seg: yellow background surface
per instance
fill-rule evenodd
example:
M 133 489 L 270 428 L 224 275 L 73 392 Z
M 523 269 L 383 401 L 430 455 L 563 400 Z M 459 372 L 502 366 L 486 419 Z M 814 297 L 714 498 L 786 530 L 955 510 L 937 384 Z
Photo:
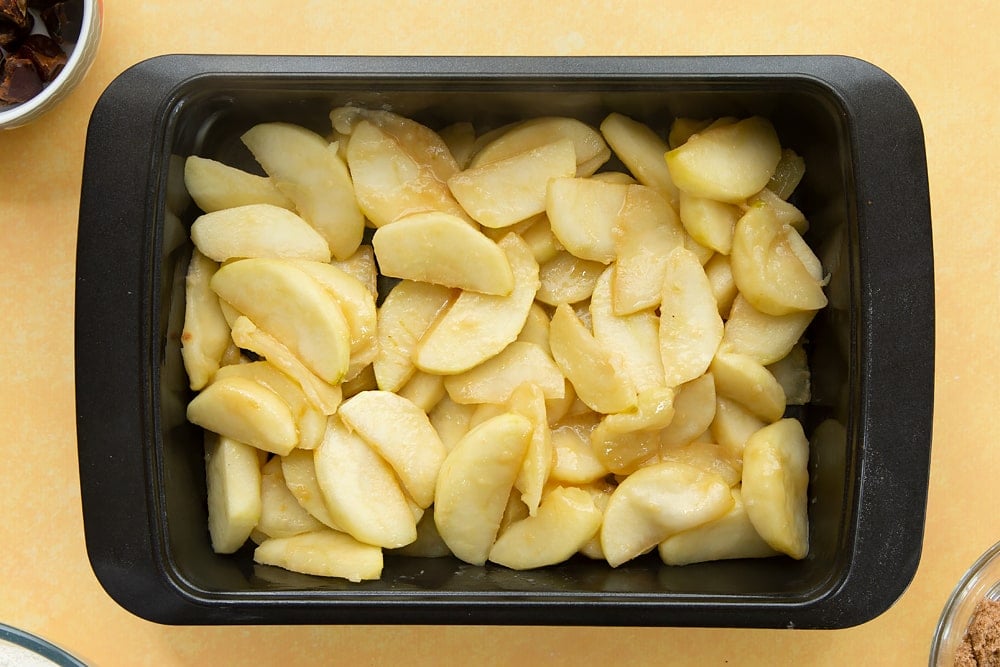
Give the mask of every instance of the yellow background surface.
M 85 81 L 59 108 L 29 127 L 0 133 L 0 528 L 0 621 L 46 636 L 94 665 L 363 664 L 590 664 L 808 665 L 925 664 L 930 639 L 945 599 L 968 565 L 1000 536 L 996 410 L 1000 405 L 1000 280 L 997 276 L 1000 239 L 997 155 L 999 51 L 996 33 L 1000 12 L 994 0 L 875 2 L 864 0 L 782 3 L 771 0 L 671 2 L 494 0 L 479 2 L 248 0 L 105 1 L 105 30 L 96 62 Z M 924 124 L 934 225 L 938 337 L 933 455 L 924 551 L 914 582 L 890 611 L 859 627 L 835 631 L 464 627 L 165 627 L 136 618 L 112 602 L 92 573 L 85 552 L 76 454 L 73 333 L 75 250 L 81 172 L 88 115 L 107 84 L 128 66 L 153 55 L 178 52 L 288 54 L 640 55 L 763 54 L 848 54 L 868 60 L 891 72 L 912 96 Z

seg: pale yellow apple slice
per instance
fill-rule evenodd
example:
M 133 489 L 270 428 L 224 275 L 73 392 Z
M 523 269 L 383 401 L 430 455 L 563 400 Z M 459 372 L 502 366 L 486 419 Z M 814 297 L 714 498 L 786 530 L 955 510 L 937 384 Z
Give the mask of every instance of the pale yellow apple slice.
M 672 250 L 683 245 L 685 236 L 677 215 L 664 197 L 656 190 L 643 186 L 630 186 L 627 191 L 624 203 L 613 227 L 615 260 L 612 284 L 615 313 L 622 315 L 657 307 L 661 297 L 661 288 L 667 264 L 667 258 Z
M 808 403 L 811 397 L 811 376 L 806 352 L 802 344 L 796 344 L 785 357 L 767 366 L 768 371 L 772 374 L 781 386 L 785 395 L 787 405 L 804 405 Z
M 602 133 L 616 155 L 641 184 L 657 189 L 670 200 L 676 201 L 678 194 L 677 188 L 664 161 L 664 155 L 669 149 L 667 143 L 648 126 L 615 111 L 605 118 L 600 127 Z
M 447 451 L 424 411 L 406 398 L 391 392 L 377 391 L 365 391 L 345 401 L 340 407 L 338 414 L 346 426 L 360 436 L 392 467 L 406 491 L 421 508 L 427 508 L 433 501 L 437 475 Z
M 282 470 L 282 457 L 274 457 L 263 466 L 261 473 L 261 497 L 262 509 L 256 528 L 268 537 L 275 538 L 286 537 L 322 529 L 324 525 L 309 513 L 299 502 L 289 489 Z
M 218 297 L 211 289 L 210 282 L 218 268 L 217 264 L 195 249 L 192 253 L 185 279 L 185 307 L 184 322 L 181 338 L 181 353 L 191 390 L 200 390 L 208 383 L 219 368 L 230 341 L 230 328 L 221 309 Z
M 801 210 L 791 203 L 782 199 L 768 188 L 765 188 L 749 199 L 743 208 L 747 208 L 762 204 L 771 207 L 778 221 L 783 225 L 788 224 L 801 234 L 807 233 L 809 226 L 808 222 Z
M 816 311 L 799 311 L 777 316 L 763 313 L 752 306 L 746 298 L 741 295 L 735 298 L 725 325 L 725 330 L 720 350 L 747 355 L 762 364 L 769 365 L 785 357 L 802 336 L 814 317 Z
M 521 468 L 532 430 L 531 422 L 520 414 L 505 413 L 484 422 L 472 430 L 455 445 L 442 465 L 436 487 L 434 511 L 435 522 L 441 537 L 455 556 L 463 561 L 476 565 L 485 563 L 497 535 L 510 492 Z
M 531 343 L 537 345 L 548 354 L 552 354 L 549 348 L 549 325 L 550 319 L 548 314 L 544 308 L 538 303 L 534 303 L 531 307 L 523 328 L 519 334 L 517 340 L 519 342 Z
M 347 534 L 331 530 L 321 530 L 288 537 L 268 539 L 259 545 L 254 552 L 254 559 L 257 563 L 276 566 L 292 571 L 318 576 L 343 578 L 353 582 L 380 579 L 383 566 L 382 550 L 378 547 L 362 543 Z
M 738 294 L 738 290 L 733 277 L 728 256 L 716 253 L 704 265 L 704 269 L 709 281 L 721 317 L 725 320 L 730 316 L 732 305 Z
M 799 421 L 794 419 L 783 419 L 759 430 L 748 439 L 743 455 L 743 500 L 749 519 L 760 535 L 773 549 L 797 559 L 805 558 L 809 550 L 808 507 L 808 472 L 809 444 Z
M 397 393 L 401 396 L 409 400 L 426 413 L 430 412 L 439 401 L 447 395 L 444 383 L 445 376 L 438 375 L 416 371 Z
M 770 180 L 781 157 L 781 147 L 776 133 L 770 122 L 763 118 L 755 116 L 738 122 L 708 128 L 692 136 L 682 145 L 666 153 L 665 159 L 672 179 L 679 190 L 698 196 L 731 203 L 739 203 L 764 188 Z
M 786 405 L 784 391 L 772 374 L 761 364 L 747 355 L 719 352 L 711 364 L 710 369 L 715 379 L 716 391 L 721 395 L 739 402 L 766 422 L 772 422 L 781 418 L 784 413 Z
M 467 370 L 500 353 L 505 347 L 516 339 L 526 320 L 539 285 L 539 267 L 526 244 L 516 234 L 509 234 L 499 242 L 514 275 L 514 289 L 507 296 L 491 295 L 468 291 L 463 291 L 449 308 L 428 329 L 418 345 L 413 359 L 416 366 L 426 372 L 442 374 L 456 374 Z
M 666 565 L 685 565 L 693 563 L 720 560 L 750 558 L 763 558 L 778 555 L 760 536 L 749 519 L 742 498 L 741 490 L 733 487 L 732 492 L 734 505 L 726 514 L 714 520 L 684 532 L 671 536 L 659 545 L 659 555 Z
M 568 559 L 596 534 L 601 524 L 602 514 L 586 491 L 571 487 L 558 486 L 546 494 L 535 515 L 512 524 L 498 537 L 489 554 L 490 561 L 515 570 L 538 568 L 560 563 Z
M 395 391 L 401 388 L 416 370 L 413 360 L 418 345 L 431 325 L 453 301 L 453 290 L 437 285 L 403 280 L 396 284 L 385 298 L 377 313 L 378 335 L 377 353 L 373 365 L 379 389 L 390 391 Z
M 564 250 L 557 252 L 551 259 L 540 265 L 540 285 L 536 298 L 540 302 L 551 305 L 557 305 L 561 303 L 577 303 L 590 297 L 597 278 L 604 270 L 605 266 L 599 262 L 581 259 Z
M 510 396 L 509 403 L 511 411 L 528 418 L 532 425 L 532 431 L 521 469 L 513 487 L 521 493 L 521 500 L 527 507 L 530 516 L 535 516 L 553 465 L 553 451 L 544 394 L 541 388 L 534 384 L 526 383 L 518 387 Z
M 251 446 L 230 438 L 206 433 L 205 446 L 206 476 L 209 532 L 213 550 L 217 553 L 233 553 L 243 546 L 260 519 L 261 513 L 261 475 L 258 451 Z
M 670 424 L 674 416 L 674 392 L 671 388 L 657 387 L 638 393 L 637 404 L 634 409 L 605 416 L 591 434 L 591 444 L 594 454 L 609 471 L 618 474 L 630 474 L 660 451 L 660 430 Z
M 659 319 L 653 311 L 649 310 L 623 315 L 615 314 L 612 285 L 615 269 L 609 266 L 597 280 L 590 301 L 590 311 L 594 338 L 602 345 L 617 352 L 637 391 L 641 392 L 664 385 L 665 380 L 659 342 Z
M 561 398 L 566 394 L 563 374 L 550 355 L 536 344 L 515 341 L 494 357 L 467 371 L 444 378 L 444 387 L 453 401 L 460 403 L 505 403 L 519 387 L 525 384 L 536 385 L 546 399 Z
M 428 415 L 443 444 L 449 452 L 455 445 L 469 430 L 472 416 L 477 406 L 470 404 L 459 404 L 446 395 L 433 408 Z
M 573 419 L 561 422 L 552 427 L 550 435 L 554 457 L 550 477 L 552 481 L 570 484 L 586 484 L 603 478 L 610 472 L 595 454 L 591 446 L 591 433 L 599 422 L 596 413 L 593 418 Z
M 348 258 L 341 260 L 335 258 L 330 261 L 332 265 L 355 278 L 370 292 L 373 298 L 378 298 L 378 272 L 373 249 L 370 245 L 362 244 L 357 251 Z
M 731 509 L 734 503 L 729 485 L 718 476 L 683 463 L 669 462 L 642 468 L 627 477 L 612 494 L 606 507 L 600 535 L 601 547 L 607 561 L 612 567 L 616 567 L 654 548 L 670 536 L 719 518 Z
M 676 148 L 684 143 L 693 135 L 705 129 L 712 124 L 712 120 L 708 119 L 700 119 L 685 117 L 677 117 L 672 122 L 668 134 L 668 144 L 671 149 Z
M 341 530 L 328 509 L 318 482 L 313 452 L 300 449 L 296 449 L 280 458 L 281 472 L 288 490 L 303 510 L 320 523 L 335 530 Z
M 274 184 L 268 177 L 256 175 L 230 166 L 218 161 L 197 156 L 189 156 L 184 163 L 184 181 L 186 189 L 197 206 L 206 213 L 229 208 L 255 204 L 269 204 L 292 210 L 294 205 Z
M 220 268 L 211 281 L 212 289 L 224 300 L 290 349 L 313 372 L 323 380 L 332 384 L 339 383 L 347 373 L 350 359 L 350 328 L 336 299 L 316 281 L 289 263 L 270 258 L 255 258 L 232 262 Z
M 597 341 L 568 304 L 562 304 L 557 307 L 550 324 L 550 347 L 554 359 L 566 378 L 571 382 L 578 397 L 593 410 L 604 413 L 622 412 L 636 405 L 636 390 L 631 378 L 620 362 L 620 357 L 613 355 L 611 349 Z
M 679 447 L 665 447 L 661 448 L 659 459 L 661 463 L 670 461 L 684 463 L 717 475 L 732 487 L 740 483 L 741 475 L 741 467 L 729 458 L 726 448 L 716 443 L 696 440 Z
M 447 147 L 460 170 L 466 168 L 471 160 L 476 140 L 476 132 L 475 127 L 471 122 L 461 121 L 442 128 L 438 134 Z
M 411 155 L 388 131 L 365 119 L 361 119 L 353 128 L 349 138 L 346 154 L 358 204 L 365 215 L 377 228 L 410 214 L 428 211 L 440 211 L 463 217 L 467 215 L 452 195 L 445 180 L 436 176 L 430 165 Z
M 498 136 L 478 150 L 471 161 L 470 166 L 476 167 L 500 161 L 545 145 L 567 138 L 572 141 L 577 166 L 575 176 L 588 176 L 593 173 L 610 158 L 611 152 L 601 135 L 595 129 L 576 119 L 565 117 L 540 117 L 521 122 L 509 127 Z
M 303 219 L 289 210 L 268 204 L 253 204 L 234 208 L 228 208 L 201 215 L 192 223 L 191 238 L 195 246 L 207 256 L 216 261 L 223 262 L 236 258 L 261 257 L 306 259 L 325 262 L 330 261 L 330 249 L 325 239 Z
M 208 430 L 261 449 L 283 455 L 295 447 L 299 439 L 295 420 L 288 405 L 277 394 L 255 381 L 237 376 L 214 381 L 192 399 L 187 408 L 187 417 L 189 421 Z
M 257 362 L 235 364 L 221 367 L 216 375 L 217 381 L 229 377 L 243 377 L 259 383 L 274 392 L 287 404 L 296 423 L 299 435 L 297 447 L 304 449 L 314 449 L 322 439 L 326 426 L 326 416 L 310 402 L 299 384 L 268 361 Z
M 738 466 L 742 467 L 743 450 L 747 441 L 752 434 L 766 425 L 763 420 L 737 401 L 717 395 L 716 412 L 710 430 L 713 437 L 724 449 L 728 458 Z
M 745 298 L 757 309 L 770 315 L 784 315 L 796 311 L 821 309 L 827 302 L 821 281 L 814 273 L 819 263 L 807 248 L 796 242 L 800 240 L 793 228 L 779 223 L 771 207 L 757 204 L 748 210 L 736 225 L 731 256 L 731 267 L 736 285 Z M 809 266 L 804 262 L 801 254 L 809 258 Z
M 715 416 L 716 406 L 716 395 L 714 378 L 711 373 L 706 373 L 679 386 L 673 402 L 674 414 L 672 421 L 660 432 L 660 442 L 662 447 L 667 448 L 679 447 L 691 442 L 710 427 Z
M 324 442 L 313 452 L 317 479 L 331 517 L 346 532 L 359 541 L 387 548 L 401 547 L 416 540 L 416 520 L 405 495 L 390 465 L 382 458 L 358 435 L 350 431 L 338 417 L 330 417 Z
M 803 158 L 790 148 L 783 148 L 781 157 L 767 186 L 774 194 L 783 200 L 787 200 L 799 185 L 805 173 L 805 163 Z
M 544 208 L 550 221 L 551 229 L 558 241 L 571 253 L 580 258 L 608 264 L 615 259 L 615 240 L 614 227 L 625 201 L 629 186 L 601 181 L 590 178 L 555 178 L 549 182 Z
M 298 357 L 279 341 L 259 328 L 246 316 L 240 315 L 235 319 L 231 333 L 233 342 L 241 348 L 251 351 L 267 360 L 298 382 L 300 386 L 314 406 L 325 415 L 334 414 L 342 399 L 342 390 L 339 384 L 333 385 L 322 380 L 301 362 Z
M 679 217 L 685 229 L 697 243 L 727 256 L 731 252 L 734 226 L 743 213 L 738 206 L 682 192 L 679 197 Z
M 723 324 L 710 284 L 703 268 L 694 254 L 683 248 L 677 248 L 669 255 L 666 273 L 662 287 L 659 334 L 661 355 L 665 376 L 665 383 L 669 386 L 677 386 L 700 376 L 707 370 L 720 344 L 724 331 Z
M 497 228 L 509 226 L 546 210 L 546 192 L 548 184 L 552 179 L 570 176 L 576 173 L 576 158 L 572 140 L 563 139 L 536 147 L 497 161 L 470 168 L 451 177 L 447 182 L 452 193 L 464 210 L 475 220 L 486 227 Z
M 354 253 L 362 240 L 364 219 L 356 201 L 350 173 L 337 151 L 338 147 L 310 130 L 293 124 L 272 122 L 257 125 L 242 135 L 241 139 L 277 186 L 295 205 L 297 212 L 325 238 L 333 255 L 342 260 Z
M 513 288 L 514 281 L 511 268 L 504 253 L 497 244 L 459 218 L 442 212 L 427 212 L 406 216 L 375 231 L 372 241 L 380 270 L 383 275 L 497 295 L 508 295 Z
M 518 233 L 530 248 L 537 262 L 541 265 L 554 258 L 558 252 L 562 250 L 562 246 L 552 232 L 548 218 L 545 213 L 541 213 L 509 229 L 516 230 L 520 224 L 526 224 L 525 228 Z

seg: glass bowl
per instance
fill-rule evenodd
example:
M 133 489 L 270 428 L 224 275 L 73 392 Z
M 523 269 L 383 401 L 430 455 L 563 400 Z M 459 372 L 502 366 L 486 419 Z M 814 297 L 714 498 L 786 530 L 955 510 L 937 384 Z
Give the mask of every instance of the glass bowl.
M 952 593 L 944 607 L 933 638 L 929 660 L 929 667 L 949 667 L 953 664 L 956 651 L 964 638 L 978 604 L 982 599 L 1000 600 L 1000 541 L 989 549 L 970 567 Z
M 87 667 L 84 663 L 57 646 L 47 641 L 25 631 L 0 623 L 0 665 L 20 665 L 24 667 L 43 667 L 55 665 L 62 667 Z

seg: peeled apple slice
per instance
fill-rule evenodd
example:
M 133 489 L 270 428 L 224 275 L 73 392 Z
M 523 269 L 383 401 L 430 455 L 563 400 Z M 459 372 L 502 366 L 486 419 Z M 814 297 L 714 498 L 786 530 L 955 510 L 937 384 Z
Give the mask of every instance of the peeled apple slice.
M 610 158 L 611 152 L 601 135 L 593 128 L 578 120 L 566 117 L 543 117 L 529 120 L 513 125 L 480 149 L 472 158 L 470 166 L 475 167 L 493 163 L 562 139 L 570 139 L 573 144 L 577 167 L 575 176 L 588 176 L 593 173 Z
M 295 449 L 287 455 L 280 458 L 282 476 L 289 491 L 302 508 L 312 517 L 323 524 L 336 530 L 340 530 L 339 526 L 330 513 L 318 483 L 313 451 Z
M 464 210 L 475 220 L 486 227 L 497 228 L 509 226 L 546 210 L 546 191 L 550 179 L 571 176 L 576 173 L 576 158 L 572 140 L 562 139 L 494 162 L 471 168 L 457 174 L 448 180 L 448 185 L 452 193 Z
M 466 371 L 496 355 L 517 338 L 526 321 L 539 285 L 539 267 L 526 243 L 515 234 L 508 234 L 499 243 L 514 274 L 514 288 L 509 295 L 503 296 L 483 294 L 464 290 L 443 315 L 429 328 L 417 347 L 414 359 L 415 365 L 426 372 L 449 375 Z
M 808 470 L 809 445 L 801 425 L 797 420 L 788 418 L 762 428 L 749 438 L 743 453 L 743 500 L 750 520 L 762 538 L 773 548 L 796 559 L 804 559 L 809 550 L 808 501 L 807 491 L 809 479 Z
M 731 509 L 734 503 L 729 485 L 720 477 L 683 463 L 667 462 L 642 468 L 628 476 L 612 493 L 605 511 L 600 537 L 602 551 L 611 567 L 616 567 L 654 548 L 670 536 L 719 518 Z
M 303 507 L 289 489 L 283 473 L 281 457 L 274 457 L 263 466 L 261 473 L 261 494 L 262 508 L 259 521 L 256 525 L 257 529 L 269 537 L 286 537 L 322 529 L 323 525 Z
M 416 519 L 391 467 L 358 435 L 348 430 L 338 417 L 330 417 L 324 442 L 313 452 L 317 479 L 331 516 L 338 526 L 359 541 L 387 548 L 401 547 L 416 540 Z
M 731 250 L 734 226 L 742 213 L 738 206 L 696 196 L 685 192 L 679 196 L 679 217 L 685 229 L 697 243 L 727 256 Z
M 384 459 L 390 464 L 408 493 L 420 508 L 427 508 L 434 501 L 434 490 L 438 472 L 447 452 L 426 413 L 407 399 L 392 392 L 378 391 L 364 391 L 345 401 L 337 412 L 345 425 L 359 435 Z
M 441 468 L 436 487 L 434 511 L 435 522 L 441 537 L 455 556 L 468 563 L 478 565 L 485 563 L 496 538 L 511 490 L 520 470 L 532 429 L 531 421 L 519 414 L 504 413 L 481 423 L 462 438 L 451 451 Z
M 677 386 L 700 376 L 707 370 L 722 340 L 724 328 L 710 284 L 704 270 L 694 254 L 683 248 L 676 248 L 669 256 L 662 289 L 659 337 L 661 357 L 667 386 Z
M 606 117 L 600 126 L 601 132 L 619 158 L 641 184 L 660 190 L 669 200 L 676 200 L 678 193 L 664 159 L 664 155 L 669 149 L 668 145 L 649 127 L 622 114 L 615 112 Z
M 715 379 L 716 390 L 718 394 L 735 400 L 768 423 L 780 419 L 784 413 L 786 405 L 784 392 L 781 386 L 771 373 L 765 367 L 746 355 L 720 352 L 713 360 L 710 368 Z
M 396 284 L 388 294 L 377 312 L 378 338 L 377 353 L 373 363 L 376 380 L 380 389 L 388 391 L 398 391 L 413 374 L 416 369 L 413 360 L 417 347 L 427 330 L 452 302 L 453 290 L 439 285 L 403 280 Z
M 553 234 L 568 251 L 579 258 L 608 264 L 615 259 L 615 242 L 614 227 L 630 186 L 588 178 L 555 178 L 549 182 L 544 209 L 548 216 Z
M 665 448 L 680 447 L 692 441 L 708 429 L 714 419 L 716 410 L 716 394 L 714 378 L 711 373 L 706 373 L 701 376 L 679 386 L 673 402 L 674 412 L 673 420 L 660 432 L 660 445 Z
M 546 399 L 561 398 L 566 394 L 564 378 L 559 368 L 548 353 L 539 346 L 533 343 L 515 341 L 494 357 L 463 373 L 445 377 L 444 386 L 452 400 L 459 403 L 505 403 L 519 387 L 525 384 L 537 386 Z
M 599 529 L 602 517 L 589 493 L 581 489 L 559 486 L 546 494 L 535 516 L 526 518 L 512 524 L 498 537 L 489 554 L 490 561 L 515 570 L 531 569 L 561 563 L 578 551 Z
M 330 249 L 325 239 L 303 219 L 291 211 L 269 204 L 254 204 L 224 209 L 201 215 L 192 223 L 191 238 L 195 246 L 207 256 L 216 261 L 221 262 L 236 258 L 262 257 L 306 259 L 323 262 L 330 262 Z
M 312 371 L 323 380 L 332 384 L 339 383 L 347 373 L 350 359 L 350 328 L 338 303 L 321 285 L 291 264 L 274 259 L 255 258 L 233 262 L 222 267 L 211 280 L 212 288 L 221 298 L 288 347 Z
M 736 225 L 730 259 L 733 276 L 740 293 L 758 310 L 764 313 L 778 316 L 805 310 L 818 310 L 827 304 L 821 280 L 814 274 L 819 262 L 800 238 L 793 238 L 797 233 L 792 227 L 780 224 L 771 208 L 764 205 L 755 205 L 746 212 Z M 808 264 L 802 260 L 807 257 Z
M 243 171 L 217 161 L 197 156 L 189 156 L 184 163 L 184 180 L 186 189 L 197 206 L 206 213 L 224 209 L 252 204 L 270 204 L 288 209 L 294 208 L 294 204 L 283 194 L 277 188 L 269 178 Z
M 227 437 L 219 437 L 213 434 L 205 434 L 206 478 L 208 494 L 208 524 L 213 550 L 217 553 L 234 553 L 245 543 L 261 517 L 261 474 L 258 452 L 255 448 Z
M 509 403 L 512 412 L 525 416 L 532 423 L 532 431 L 521 469 L 514 486 L 521 492 L 521 501 L 527 506 L 529 515 L 533 516 L 537 513 L 540 502 L 553 465 L 553 450 L 550 430 L 548 421 L 544 394 L 537 385 L 523 384 L 511 395 Z
M 763 189 L 769 182 L 781 157 L 781 147 L 776 133 L 770 122 L 760 117 L 753 117 L 731 124 L 717 125 L 693 135 L 682 145 L 666 153 L 665 158 L 672 179 L 678 189 L 691 195 L 732 203 L 739 203 Z
M 769 365 L 785 357 L 800 339 L 813 319 L 816 311 L 798 311 L 778 316 L 766 314 L 753 307 L 745 297 L 738 295 L 733 301 L 725 327 L 721 350 L 747 355 L 763 365 Z
M 321 136 L 303 127 L 286 123 L 262 123 L 242 135 L 241 139 L 281 191 L 293 202 L 299 214 L 325 238 L 333 255 L 340 259 L 345 259 L 355 252 L 360 244 L 364 228 L 364 218 L 357 204 L 350 175 L 344 162 L 337 153 L 337 144 L 331 144 Z
M 254 552 L 254 559 L 257 563 L 276 566 L 292 571 L 318 576 L 343 578 L 353 582 L 380 579 L 383 565 L 382 550 L 378 547 L 359 542 L 349 535 L 331 530 L 322 530 L 288 537 L 268 539 L 259 545 Z
M 299 439 L 294 418 L 289 407 L 277 394 L 255 381 L 239 377 L 229 377 L 211 383 L 191 400 L 187 408 L 187 417 L 189 421 L 210 431 L 252 446 L 281 455 L 287 454 L 295 447 Z
M 497 244 L 459 218 L 445 213 L 430 212 L 411 215 L 376 230 L 372 242 L 380 269 L 383 275 L 497 295 L 508 295 L 513 288 L 514 282 L 512 271 L 504 253 Z
M 229 326 L 222 311 L 218 297 L 211 289 L 210 282 L 218 268 L 217 264 L 195 249 L 192 254 L 185 280 L 185 313 L 181 341 L 181 353 L 191 390 L 200 390 L 210 381 L 220 366 L 222 358 L 230 342 Z

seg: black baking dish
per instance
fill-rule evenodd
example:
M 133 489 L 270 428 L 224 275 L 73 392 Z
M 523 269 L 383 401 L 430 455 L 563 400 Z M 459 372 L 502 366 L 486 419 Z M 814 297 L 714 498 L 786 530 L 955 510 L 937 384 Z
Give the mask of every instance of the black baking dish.
M 840 628 L 866 622 L 885 611 L 910 584 L 920 557 L 928 483 L 933 396 L 934 328 L 932 244 L 924 145 L 919 117 L 908 96 L 890 76 L 866 62 L 846 57 L 715 57 L 563 58 L 163 56 L 137 64 L 114 80 L 94 108 L 87 136 L 78 239 L 75 337 L 79 459 L 87 549 L 94 571 L 110 596 L 144 619 L 173 624 L 509 624 Z M 801 562 L 784 558 L 666 567 L 653 554 L 615 569 L 582 559 L 531 573 L 464 565 L 456 560 L 387 558 L 382 581 L 357 584 L 316 578 L 254 565 L 247 550 L 231 557 L 212 554 L 207 534 L 202 434 L 184 420 L 189 394 L 179 353 L 184 271 L 190 250 L 186 232 L 197 212 L 187 201 L 179 164 L 192 153 L 254 169 L 238 136 L 258 121 L 285 120 L 328 132 L 330 108 L 349 102 L 390 108 L 438 128 L 456 120 L 472 120 L 481 130 L 531 115 L 571 115 L 596 125 L 612 109 L 664 129 L 674 116 L 767 115 L 784 143 L 804 156 L 808 171 L 796 195 L 812 226 L 807 238 L 831 270 L 830 304 L 809 330 L 814 400 L 797 413 L 814 439 L 810 464 L 810 555 Z

